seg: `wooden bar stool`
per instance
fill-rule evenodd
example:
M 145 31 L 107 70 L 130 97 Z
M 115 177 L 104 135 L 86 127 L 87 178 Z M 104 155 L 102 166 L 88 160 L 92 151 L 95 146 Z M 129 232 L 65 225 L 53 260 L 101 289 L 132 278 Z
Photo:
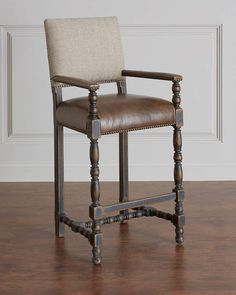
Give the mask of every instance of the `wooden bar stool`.
M 182 76 L 176 74 L 125 70 L 118 23 L 116 17 L 102 17 L 100 18 L 63 19 L 45 19 L 45 26 L 49 65 L 54 107 L 55 169 L 55 228 L 57 237 L 64 237 L 64 224 L 68 225 L 74 232 L 78 232 L 87 238 L 92 246 L 93 260 L 94 264 L 101 264 L 102 230 L 102 225 L 145 216 L 154 216 L 168 220 L 175 225 L 176 241 L 180 245 L 183 241 L 183 228 L 185 220 L 183 212 L 183 205 L 184 193 L 182 185 L 182 158 L 181 149 L 182 145 L 181 130 L 183 123 L 183 114 L 180 104 L 180 83 Z M 129 131 L 158 127 L 173 126 L 174 130 L 173 140 L 174 148 L 174 174 L 175 186 L 172 192 L 162 195 L 129 201 L 128 196 L 128 139 L 127 135 Z M 63 126 L 85 134 L 90 139 L 91 185 L 91 195 L 92 203 L 89 207 L 89 213 L 90 221 L 74 221 L 65 214 L 63 206 L 64 161 L 63 156 Z M 99 154 L 98 139 L 103 135 L 119 132 L 119 148 L 120 188 L 119 203 L 103 207 L 100 199 L 99 174 Z M 141 95 L 127 94 L 125 76 L 173 81 L 173 97 L 171 102 L 160 98 Z M 74 86 L 84 88 L 89 91 L 88 97 L 81 97 L 63 101 L 61 88 L 66 86 Z M 160 211 L 155 208 L 145 206 L 155 203 L 161 202 L 167 200 L 175 200 L 175 214 Z M 111 83 L 116 82 L 118 90 L 116 94 L 102 95 L 97 95 L 100 83 Z M 121 211 L 117 215 L 109 216 L 113 211 Z

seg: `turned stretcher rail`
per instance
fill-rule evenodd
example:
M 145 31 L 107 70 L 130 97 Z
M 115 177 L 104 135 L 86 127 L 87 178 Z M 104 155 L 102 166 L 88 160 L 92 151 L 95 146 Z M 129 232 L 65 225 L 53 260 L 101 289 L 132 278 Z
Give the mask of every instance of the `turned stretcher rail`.
M 155 203 L 161 202 L 169 200 L 175 200 L 176 196 L 176 193 L 174 192 L 172 193 L 170 193 L 162 195 L 149 197 L 121 203 L 115 204 L 108 206 L 104 206 L 102 210 L 103 210 L 104 213 L 107 213 L 118 210 L 132 209 L 133 208 L 142 206 Z
M 71 228 L 72 231 L 77 232 L 86 237 L 89 239 L 91 238 L 92 234 L 91 230 L 90 230 L 93 226 L 93 222 L 99 223 L 100 227 L 102 225 L 120 222 L 131 219 L 135 218 L 146 217 L 156 217 L 171 221 L 173 223 L 175 222 L 174 215 L 166 212 L 164 212 L 152 207 L 143 207 L 139 208 L 135 208 L 134 211 L 130 212 L 126 211 L 124 213 L 113 216 L 105 217 L 99 220 L 93 221 L 88 221 L 84 222 L 82 221 L 75 221 L 70 218 L 65 214 L 61 214 L 60 217 L 60 221 L 67 225 Z

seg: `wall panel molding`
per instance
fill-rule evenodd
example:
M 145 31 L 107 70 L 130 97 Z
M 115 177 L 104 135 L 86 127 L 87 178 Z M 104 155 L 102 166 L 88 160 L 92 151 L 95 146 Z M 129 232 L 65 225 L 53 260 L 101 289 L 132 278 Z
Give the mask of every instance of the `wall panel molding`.
M 134 25 L 124 24 L 120 26 L 123 38 L 138 40 L 139 37 L 149 39 L 177 36 L 191 40 L 200 40 L 200 43 L 209 48 L 202 52 L 212 56 L 212 64 L 208 73 L 212 78 L 211 88 L 212 92 L 207 109 L 211 115 L 209 128 L 203 128 L 199 131 L 190 126 L 187 130 L 183 127 L 184 152 L 184 170 L 185 180 L 233 180 L 236 169 L 235 160 L 230 152 L 228 154 L 228 144 L 227 132 L 223 133 L 223 122 L 226 129 L 227 118 L 223 118 L 223 91 L 222 87 L 223 45 L 223 26 L 219 24 L 204 25 L 200 24 L 172 25 L 138 24 Z M 0 181 L 51 181 L 53 177 L 52 157 L 53 143 L 53 134 L 40 132 L 40 129 L 34 129 L 38 132 L 26 133 L 24 127 L 14 128 L 14 114 L 17 114 L 18 120 L 21 114 L 15 107 L 17 97 L 13 77 L 15 73 L 14 62 L 14 55 L 22 45 L 26 48 L 25 42 L 31 42 L 31 38 L 44 39 L 44 31 L 42 27 L 33 25 L 21 26 L 0 26 L 1 37 L 0 58 L 1 66 L 0 81 L 1 91 L 0 95 L 1 117 L 1 150 L 3 156 L 0 160 Z M 130 149 L 132 153 L 130 159 L 130 180 L 171 180 L 173 167 L 171 158 L 160 157 L 152 162 L 153 152 L 169 156 L 172 151 L 170 145 L 172 141 L 172 134 L 170 130 L 162 132 L 158 129 L 132 132 L 129 135 L 131 145 Z M 66 180 L 77 181 L 87 181 L 89 177 L 89 162 L 86 166 L 88 141 L 85 135 L 73 132 L 65 134 L 67 164 L 65 168 Z M 117 149 L 117 135 L 103 136 L 100 142 L 105 151 L 104 162 L 101 166 L 101 180 L 118 180 L 118 164 L 115 160 Z M 76 155 L 78 142 L 79 146 L 77 160 L 73 163 L 72 156 Z M 145 153 L 144 159 L 135 155 Z M 151 150 L 150 154 L 145 149 L 146 144 Z M 109 154 L 112 149 L 114 158 Z M 232 162 L 228 161 L 231 156 Z M 199 92 L 201 96 L 201 88 Z
M 206 36 L 212 39 L 212 48 L 215 59 L 215 82 L 214 84 L 216 96 L 215 101 L 215 118 L 213 123 L 212 121 L 212 131 L 199 133 L 193 132 L 185 132 L 185 141 L 194 142 L 194 141 L 203 142 L 223 142 L 222 99 L 222 25 L 157 25 L 147 24 L 145 25 L 137 24 L 135 25 L 122 25 L 121 28 L 122 35 L 132 38 L 132 36 L 144 36 L 148 37 L 155 36 L 173 36 L 180 35 L 188 37 L 201 36 Z M 14 86 L 12 82 L 12 71 L 14 71 L 12 63 L 13 38 L 27 38 L 36 37 L 40 38 L 44 37 L 44 31 L 42 27 L 33 25 L 31 26 L 2 26 L 1 36 L 3 45 L 2 46 L 3 51 L 2 58 L 2 62 L 5 66 L 2 76 L 3 94 L 3 99 L 2 97 L 4 107 L 2 109 L 3 114 L 2 119 L 3 131 L 3 139 L 4 143 L 27 143 L 51 141 L 52 134 L 27 134 L 14 132 L 13 127 L 13 104 L 12 89 Z M 154 140 L 166 141 L 170 137 L 165 133 L 159 133 L 156 131 L 151 131 L 151 133 L 140 131 L 130 134 L 131 139 L 135 141 L 144 140 Z M 81 135 L 67 134 L 66 137 L 69 142 L 73 142 L 82 136 Z M 108 142 L 112 141 L 112 137 L 108 139 Z M 3 84 L 7 79 L 7 85 Z

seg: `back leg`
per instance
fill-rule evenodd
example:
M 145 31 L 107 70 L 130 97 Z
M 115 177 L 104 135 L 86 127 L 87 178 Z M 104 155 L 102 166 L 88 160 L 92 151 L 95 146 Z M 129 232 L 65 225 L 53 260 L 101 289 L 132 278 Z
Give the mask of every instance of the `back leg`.
M 124 202 L 128 201 L 128 133 L 126 132 L 122 133 L 119 133 L 119 202 Z M 121 211 L 122 214 L 125 211 Z
M 65 212 L 64 211 L 64 162 L 63 141 L 63 126 L 55 124 L 54 133 L 54 166 L 55 172 L 54 170 L 55 184 L 55 233 L 56 237 L 64 237 L 64 223 L 60 222 L 60 215 Z

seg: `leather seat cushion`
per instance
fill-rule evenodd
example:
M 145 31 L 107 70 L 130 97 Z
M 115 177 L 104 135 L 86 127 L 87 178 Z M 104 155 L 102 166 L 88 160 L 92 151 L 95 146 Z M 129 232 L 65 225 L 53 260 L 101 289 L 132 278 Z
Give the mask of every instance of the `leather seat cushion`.
M 175 110 L 173 104 L 169 101 L 158 98 L 129 94 L 124 95 L 118 94 L 111 94 L 105 95 L 98 96 L 97 104 L 98 116 L 101 121 L 101 133 L 104 134 L 114 133 L 163 126 L 175 124 Z M 59 124 L 81 132 L 86 133 L 86 125 L 89 108 L 89 104 L 88 97 L 81 97 L 68 100 L 60 103 L 56 111 L 56 118 Z

